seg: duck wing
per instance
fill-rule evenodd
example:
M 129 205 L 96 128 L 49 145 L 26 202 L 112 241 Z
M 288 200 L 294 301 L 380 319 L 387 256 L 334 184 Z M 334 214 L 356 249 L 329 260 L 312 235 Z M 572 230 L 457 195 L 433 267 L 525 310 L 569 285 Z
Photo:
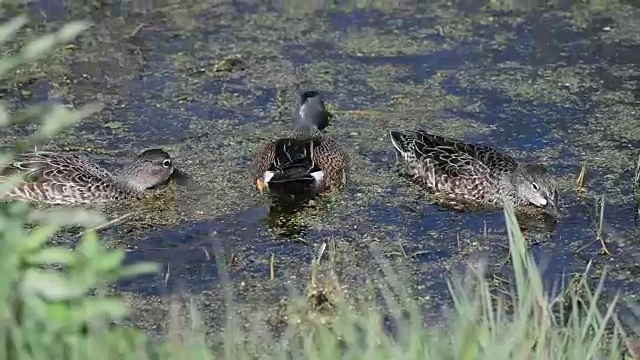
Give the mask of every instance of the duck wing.
M 389 132 L 395 148 L 405 156 L 423 164 L 433 166 L 436 171 L 447 176 L 457 178 L 480 178 L 497 173 L 514 171 L 518 164 L 514 159 L 498 152 L 489 147 L 470 144 L 451 138 L 427 133 L 423 130 L 418 130 L 410 134 L 406 134 L 395 131 Z
M 3 171 L 2 178 L 19 173 L 23 176 L 23 182 L 4 195 L 11 197 L 16 196 L 23 196 L 49 202 L 68 202 L 63 199 L 75 198 L 77 202 L 87 202 L 106 192 L 113 192 L 115 184 L 110 180 L 114 178 L 111 173 L 93 163 L 75 155 L 63 155 L 51 152 L 42 152 L 23 153 L 16 156 L 13 163 Z

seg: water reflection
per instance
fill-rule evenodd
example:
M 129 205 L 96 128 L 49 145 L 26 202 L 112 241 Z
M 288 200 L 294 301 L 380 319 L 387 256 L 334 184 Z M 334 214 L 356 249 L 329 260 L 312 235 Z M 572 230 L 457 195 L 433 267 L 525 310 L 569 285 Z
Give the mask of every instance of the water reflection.
M 304 220 L 304 212 L 309 207 L 305 204 L 286 205 L 286 204 L 277 203 L 271 205 L 268 216 L 266 219 L 266 225 L 275 235 L 291 240 L 303 240 L 309 229 Z

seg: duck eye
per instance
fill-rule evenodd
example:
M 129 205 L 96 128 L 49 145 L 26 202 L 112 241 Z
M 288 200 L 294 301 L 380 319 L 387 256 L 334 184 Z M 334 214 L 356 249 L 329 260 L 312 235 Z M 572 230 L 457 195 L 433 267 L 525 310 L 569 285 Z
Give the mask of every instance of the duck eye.
M 171 166 L 171 160 L 169 159 L 165 159 L 162 163 L 163 167 L 168 168 Z
M 539 190 L 539 186 L 535 183 L 532 183 L 532 187 L 534 191 L 538 191 Z

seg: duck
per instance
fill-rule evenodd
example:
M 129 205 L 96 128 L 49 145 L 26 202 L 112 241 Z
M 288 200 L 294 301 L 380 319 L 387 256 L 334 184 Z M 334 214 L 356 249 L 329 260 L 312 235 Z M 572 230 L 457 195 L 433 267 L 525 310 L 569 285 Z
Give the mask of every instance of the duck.
M 413 131 L 405 131 L 389 130 L 389 136 L 399 162 L 404 164 L 406 173 L 429 190 L 451 200 L 475 204 L 502 207 L 504 199 L 510 201 L 517 209 L 532 205 L 554 215 L 559 215 L 558 206 L 557 183 L 543 164 L 520 164 L 513 157 L 501 153 L 490 147 L 471 144 L 452 138 L 429 133 L 421 129 Z
M 347 154 L 338 142 L 321 133 L 328 125 L 333 116 L 326 108 L 323 96 L 317 90 L 309 90 L 301 93 L 299 106 L 293 114 L 293 130 L 290 136 L 277 139 L 263 144 L 258 148 L 254 166 L 254 179 L 258 192 L 262 194 L 268 190 L 272 194 L 279 197 L 311 196 L 343 187 L 347 181 L 349 158 Z
M 4 182 L 10 175 L 22 174 L 22 181 L 0 195 L 0 201 L 14 201 L 14 200 L 52 204 L 64 204 L 68 205 L 101 203 L 141 197 L 145 190 L 156 187 L 167 181 L 176 171 L 172 159 L 168 153 L 161 149 L 147 149 L 122 168 L 117 174 L 113 174 L 104 168 L 80 155 L 59 153 L 48 151 L 39 151 L 18 154 L 0 177 L 0 182 Z

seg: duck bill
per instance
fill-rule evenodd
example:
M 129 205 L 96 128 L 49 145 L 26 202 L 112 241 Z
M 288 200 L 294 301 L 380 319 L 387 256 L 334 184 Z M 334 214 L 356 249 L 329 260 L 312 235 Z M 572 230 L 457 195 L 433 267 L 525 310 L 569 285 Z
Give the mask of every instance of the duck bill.
M 176 183 L 177 184 L 186 187 L 193 187 L 195 184 L 192 180 L 190 176 L 186 173 L 176 168 L 175 167 L 169 179 L 173 179 Z
M 266 186 L 265 181 L 261 179 L 257 179 L 256 182 L 256 187 L 259 193 L 261 194 L 263 193 Z
M 555 202 L 553 201 L 548 201 L 547 205 L 545 206 L 545 210 L 550 214 L 554 216 L 559 216 L 560 214 L 560 212 Z

